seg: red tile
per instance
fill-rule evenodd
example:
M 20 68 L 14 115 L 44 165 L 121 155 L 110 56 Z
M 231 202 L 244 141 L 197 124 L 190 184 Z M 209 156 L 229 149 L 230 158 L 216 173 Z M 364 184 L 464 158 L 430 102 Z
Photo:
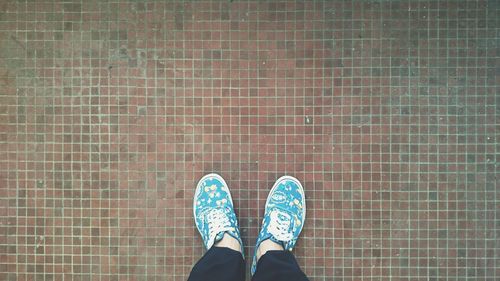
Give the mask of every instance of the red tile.
M 191 202 L 196 181 L 207 172 L 218 172 L 230 183 L 248 255 L 252 253 L 268 190 L 279 176 L 289 174 L 298 177 L 305 186 L 309 210 L 306 226 L 294 254 L 311 280 L 383 280 L 457 279 L 466 276 L 475 280 L 498 280 L 495 246 L 496 224 L 498 157 L 498 72 L 495 65 L 498 18 L 494 1 L 352 2 L 315 1 L 297 2 L 185 2 L 148 3 L 102 2 L 27 3 L 7 1 L 1 8 L 0 125 L 0 204 L 0 280 L 121 280 L 185 280 L 191 268 L 203 253 L 201 240 L 193 225 Z

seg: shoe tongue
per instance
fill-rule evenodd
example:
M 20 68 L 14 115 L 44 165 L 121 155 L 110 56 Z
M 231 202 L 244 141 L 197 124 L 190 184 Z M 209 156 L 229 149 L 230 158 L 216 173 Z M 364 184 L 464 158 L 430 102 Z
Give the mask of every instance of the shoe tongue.
M 218 233 L 215 237 L 215 239 L 214 244 L 221 240 L 222 240 L 223 237 L 226 232 L 227 231 L 222 231 Z
M 291 216 L 288 212 L 281 209 L 278 209 L 278 214 L 277 218 L 282 222 L 284 222 L 288 221 L 288 219 L 287 215 L 291 217 Z

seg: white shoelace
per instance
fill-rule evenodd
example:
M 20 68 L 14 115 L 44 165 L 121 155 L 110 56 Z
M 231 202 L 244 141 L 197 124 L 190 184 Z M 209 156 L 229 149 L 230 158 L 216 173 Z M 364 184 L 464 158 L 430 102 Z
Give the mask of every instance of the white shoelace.
M 223 210 L 219 208 L 215 208 L 208 211 L 205 215 L 205 219 L 208 226 L 209 239 L 208 242 L 207 249 L 210 249 L 215 242 L 216 235 L 223 232 L 235 229 L 231 225 L 229 218 Z
M 274 238 L 280 241 L 287 242 L 293 239 L 294 235 L 291 232 L 291 223 L 292 219 L 290 215 L 280 210 L 275 209 L 270 212 L 270 221 L 268 227 L 268 232 L 273 235 Z

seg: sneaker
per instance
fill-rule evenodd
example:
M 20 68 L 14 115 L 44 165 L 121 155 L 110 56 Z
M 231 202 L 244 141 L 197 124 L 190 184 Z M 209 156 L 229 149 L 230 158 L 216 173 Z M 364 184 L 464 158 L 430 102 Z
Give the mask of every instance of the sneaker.
M 285 250 L 291 251 L 293 248 L 303 227 L 306 213 L 305 194 L 302 186 L 298 179 L 290 176 L 281 176 L 275 183 L 268 195 L 265 207 L 265 211 L 261 230 L 257 239 L 251 270 L 251 274 L 254 275 L 257 265 L 257 250 L 263 240 L 270 239 L 276 243 L 282 245 Z
M 206 249 L 209 250 L 214 244 L 222 239 L 225 233 L 238 240 L 241 246 L 241 250 L 243 257 L 243 245 L 240 234 L 236 215 L 233 208 L 233 203 L 231 195 L 227 185 L 223 178 L 219 174 L 211 173 L 201 178 L 197 185 L 194 197 L 193 210 L 196 226 L 202 238 Z

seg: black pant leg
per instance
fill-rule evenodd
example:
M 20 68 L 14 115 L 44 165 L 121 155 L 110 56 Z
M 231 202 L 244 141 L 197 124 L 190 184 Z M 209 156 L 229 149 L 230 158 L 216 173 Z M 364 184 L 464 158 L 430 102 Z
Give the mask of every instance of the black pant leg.
M 300 268 L 295 258 L 291 252 L 287 251 L 269 251 L 260 257 L 258 262 L 256 271 L 251 281 L 310 281 Z
M 224 247 L 218 247 L 213 246 L 205 254 L 194 266 L 187 281 L 245 281 L 245 262 L 240 252 Z

